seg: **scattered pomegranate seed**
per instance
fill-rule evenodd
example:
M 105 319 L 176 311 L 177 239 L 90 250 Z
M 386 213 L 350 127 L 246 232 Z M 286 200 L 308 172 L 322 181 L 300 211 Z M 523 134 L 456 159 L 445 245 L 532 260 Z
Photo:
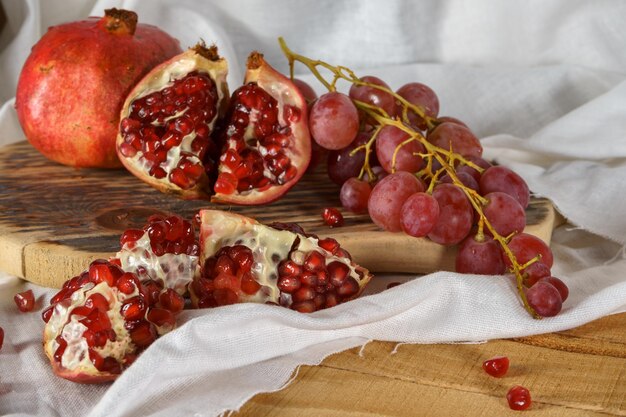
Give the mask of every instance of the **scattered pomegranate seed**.
M 487 360 L 483 362 L 482 366 L 486 373 L 490 375 L 498 378 L 504 376 L 507 372 L 509 368 L 509 361 L 508 357 L 504 356 L 498 356 Z
M 331 227 L 338 227 L 342 226 L 344 221 L 343 216 L 339 210 L 331 207 L 332 208 L 324 208 L 322 213 L 322 217 L 325 223 L 326 224 Z
M 0 351 L 1 349 L 3 344 L 4 338 L 4 330 L 1 326 L 0 329 Z
M 32 290 L 28 290 L 20 293 L 18 293 L 14 296 L 14 300 L 18 308 L 22 312 L 28 312 L 33 310 L 35 302 L 34 295 Z
M 508 391 L 507 396 L 507 400 L 510 408 L 514 410 L 524 410 L 530 407 L 531 403 L 531 398 L 529 390 L 524 387 L 518 385 L 513 387 Z

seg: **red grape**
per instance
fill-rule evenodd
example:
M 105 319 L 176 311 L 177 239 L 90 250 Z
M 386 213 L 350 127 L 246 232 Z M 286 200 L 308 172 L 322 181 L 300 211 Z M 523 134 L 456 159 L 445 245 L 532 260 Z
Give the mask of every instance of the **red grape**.
M 457 173 L 465 172 L 471 175 L 478 183 L 480 180 L 482 173 L 468 165 L 461 165 L 456 168 Z M 466 158 L 467 160 L 482 168 L 486 170 L 492 166 L 489 162 L 485 160 L 481 157 L 475 157 L 471 156 Z
M 517 199 L 520 204 L 523 208 L 527 208 L 529 201 L 529 188 L 525 181 L 516 173 L 510 169 L 502 166 L 494 166 L 484 171 L 479 181 L 480 191 L 482 195 L 497 191 L 508 194 Z
M 397 90 L 397 94 L 402 97 L 410 103 L 423 109 L 427 117 L 436 117 L 439 111 L 439 101 L 437 96 L 431 88 L 421 83 L 413 82 L 404 85 Z M 427 128 L 425 121 L 417 114 L 409 109 L 408 114 L 408 118 L 411 126 L 422 131 Z M 400 105 L 399 106 L 398 115 L 401 115 Z
M 457 186 L 450 184 L 440 184 L 435 187 L 432 196 L 439 202 L 440 211 L 440 215 L 437 222 L 434 227 L 428 235 L 431 240 L 442 245 L 451 245 L 456 244 L 463 240 L 468 234 L 472 226 L 473 214 L 473 210 L 469 201 L 463 191 Z
M 352 212 L 357 213 L 362 213 L 367 211 L 368 200 L 372 190 L 372 188 L 367 181 L 360 180 L 356 177 L 352 177 L 345 181 L 340 190 L 340 200 L 343 207 Z
M 376 106 L 382 109 L 391 117 L 395 116 L 396 105 L 395 97 L 389 93 L 374 87 L 353 84 L 349 91 L 350 98 Z M 385 82 L 378 78 L 373 76 L 366 76 L 361 78 L 361 81 L 376 85 L 378 85 L 389 89 L 389 86 Z
M 413 194 L 424 191 L 424 186 L 422 182 L 412 174 L 402 171 L 388 175 L 377 183 L 372 190 L 368 203 L 368 210 L 371 220 L 380 227 L 388 231 L 395 232 L 401 231 L 400 215 L 403 204 L 408 197 Z
M 304 98 L 308 103 L 312 103 L 318 98 L 317 94 L 313 88 L 307 83 L 299 79 L 295 78 L 292 80 Z
M 446 122 L 439 125 L 431 132 L 427 136 L 428 141 L 437 146 L 446 150 L 450 150 L 465 157 L 481 157 L 483 148 L 477 137 L 466 127 L 453 123 Z
M 565 302 L 569 295 L 569 290 L 567 286 L 563 281 L 558 278 L 551 276 L 547 276 L 549 277 L 544 277 L 539 280 L 538 282 L 547 282 L 554 286 L 559 292 L 561 296 L 562 301 Z
M 545 277 L 549 277 L 551 273 L 549 268 L 544 263 L 540 261 L 536 261 L 525 268 L 521 271 L 524 279 L 524 285 L 528 287 L 532 286 L 540 279 Z
M 365 149 L 360 150 L 351 156 L 351 154 L 354 149 L 366 143 L 370 138 L 370 134 L 362 132 L 346 147 L 342 149 L 329 151 L 327 158 L 327 171 L 330 179 L 337 184 L 341 185 L 348 179 L 359 175 L 365 161 Z
M 310 111 L 309 124 L 311 134 L 316 142 L 325 149 L 334 150 L 345 148 L 354 140 L 358 132 L 359 126 L 359 118 L 357 109 L 349 97 L 344 94 L 337 92 L 330 92 L 321 96 L 313 105 Z
M 506 269 L 502 257 L 502 251 L 499 243 L 488 236 L 484 236 L 482 240 L 477 240 L 476 236 L 470 235 L 460 244 L 456 258 L 456 272 L 465 273 L 487 275 L 500 275 L 505 273 Z
M 376 139 L 376 153 L 379 163 L 387 172 L 391 173 L 394 167 L 396 171 L 418 172 L 422 165 L 422 157 L 414 154 L 419 153 L 424 153 L 425 150 L 422 144 L 416 140 L 414 140 L 400 147 L 396 153 L 395 166 L 393 166 L 393 156 L 398 146 L 409 138 L 409 134 L 394 126 L 385 126 L 379 133 Z
M 507 194 L 499 192 L 493 192 L 483 196 L 488 200 L 487 204 L 483 206 L 483 213 L 498 234 L 506 237 L 513 233 L 518 233 L 523 231 L 526 224 L 526 218 L 524 210 L 517 200 Z
M 419 192 L 410 196 L 404 203 L 401 210 L 401 224 L 402 230 L 410 236 L 419 237 L 425 236 L 432 230 L 438 219 L 440 210 L 438 202 L 429 194 L 423 192 Z
M 456 118 L 448 116 L 441 116 L 437 118 L 437 122 L 440 124 L 446 122 L 457 124 L 465 127 L 468 128 L 467 124 Z
M 509 242 L 508 247 L 511 251 L 520 265 L 525 264 L 538 255 L 540 256 L 540 261 L 549 268 L 551 268 L 553 264 L 553 256 L 550 249 L 542 240 L 535 236 L 525 233 L 520 233 L 513 236 Z M 508 268 L 512 266 L 511 261 L 506 254 L 503 254 L 503 259 Z
M 549 282 L 540 280 L 527 290 L 526 295 L 528 303 L 535 311 L 539 316 L 546 317 L 551 317 L 556 315 L 562 310 L 562 298 L 557 288 Z
M 456 173 L 457 178 L 461 181 L 462 184 L 471 189 L 478 192 L 479 187 L 477 182 L 472 175 L 466 172 L 461 172 L 457 170 Z M 453 183 L 452 179 L 447 173 L 440 178 L 440 183 Z

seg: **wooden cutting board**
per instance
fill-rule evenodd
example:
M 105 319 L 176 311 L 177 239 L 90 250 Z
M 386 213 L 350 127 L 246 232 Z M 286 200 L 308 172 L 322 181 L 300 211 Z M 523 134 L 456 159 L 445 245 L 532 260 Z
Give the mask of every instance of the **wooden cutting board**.
M 350 252 L 356 261 L 374 272 L 397 272 L 426 273 L 438 270 L 453 270 L 455 249 L 435 244 L 426 239 L 417 239 L 401 233 L 391 233 L 380 230 L 366 216 L 344 212 L 345 223 L 343 227 L 331 229 L 323 224 L 321 214 L 323 207 L 340 207 L 337 186 L 329 181 L 323 168 L 307 175 L 280 200 L 269 205 L 249 207 L 215 205 L 205 201 L 184 201 L 157 191 L 123 170 L 77 169 L 63 166 L 47 160 L 25 141 L 0 148 L 0 270 L 16 275 L 43 286 L 60 287 L 64 281 L 84 270 L 93 259 L 110 257 L 119 249 L 119 235 L 128 228 L 141 228 L 149 215 L 156 213 L 175 213 L 190 219 L 201 208 L 209 207 L 232 211 L 255 218 L 262 222 L 297 222 L 307 230 L 322 237 L 333 236 Z M 527 212 L 527 231 L 549 243 L 555 220 L 555 211 L 548 200 L 533 198 Z

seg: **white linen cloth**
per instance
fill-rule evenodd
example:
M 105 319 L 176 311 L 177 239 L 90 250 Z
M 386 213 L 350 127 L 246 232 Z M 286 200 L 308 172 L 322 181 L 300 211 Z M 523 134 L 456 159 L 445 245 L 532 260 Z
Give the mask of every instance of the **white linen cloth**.
M 559 316 L 538 321 L 530 318 L 520 305 L 513 284 L 507 278 L 437 273 L 421 277 L 400 276 L 408 283 L 384 292 L 385 282 L 399 277 L 383 276 L 371 284 L 368 297 L 309 315 L 264 305 L 239 305 L 182 313 L 182 326 L 154 343 L 115 383 L 96 386 L 78 385 L 53 376 L 41 348 L 42 321 L 38 312 L 19 314 L 12 300 L 13 293 L 33 287 L 41 310 L 54 292 L 0 273 L 0 326 L 5 329 L 4 346 L 0 352 L 0 415 L 23 416 L 211 416 L 237 409 L 256 393 L 278 390 L 287 383 L 298 364 L 317 364 L 327 355 L 375 340 L 415 343 L 470 342 L 543 333 L 575 327 L 606 315 L 626 311 L 626 261 L 623 248 L 626 240 L 626 39 L 622 29 L 626 16 L 626 3 L 619 0 L 577 1 L 568 0 L 512 2 L 447 0 L 409 1 L 357 1 L 217 0 L 125 1 L 1 0 L 9 20 L 0 37 L 1 86 L 0 145 L 23 139 L 12 102 L 21 65 L 47 26 L 102 13 L 103 9 L 114 6 L 137 10 L 141 22 L 157 24 L 189 47 L 200 38 L 216 43 L 229 61 L 231 90 L 241 82 L 246 55 L 254 48 L 264 52 L 269 62 L 283 72 L 288 69 L 275 38 L 283 35 L 292 49 L 307 56 L 351 67 L 360 75 L 378 75 L 395 88 L 409 81 L 422 81 L 435 89 L 443 106 L 440 114 L 462 118 L 482 139 L 486 156 L 512 167 L 527 180 L 533 191 L 551 198 L 570 223 L 555 230 L 552 246 L 555 257 L 553 272 L 567 283 L 571 294 Z M 320 86 L 298 66 L 297 75 L 322 91 Z

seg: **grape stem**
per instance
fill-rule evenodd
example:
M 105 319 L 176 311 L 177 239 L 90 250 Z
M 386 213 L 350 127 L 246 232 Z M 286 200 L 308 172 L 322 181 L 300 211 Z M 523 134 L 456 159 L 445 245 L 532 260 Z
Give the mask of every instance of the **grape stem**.
M 392 95 L 402 108 L 400 119 L 392 117 L 379 107 L 357 100 L 351 99 L 356 107 L 372 119 L 376 123 L 374 132 L 368 142 L 355 148 L 349 155 L 365 150 L 365 161 L 359 175 L 360 180 L 367 172 L 370 182 L 375 181 L 375 176 L 369 163 L 369 157 L 372 151 L 372 147 L 382 128 L 386 126 L 392 126 L 408 134 L 408 138 L 397 146 L 392 156 L 392 171 L 395 171 L 396 156 L 400 148 L 413 141 L 419 141 L 427 151 L 423 154 L 419 154 L 426 160 L 426 167 L 416 175 L 426 175 L 430 177 L 431 181 L 427 192 L 432 193 L 433 185 L 444 171 L 451 179 L 453 184 L 459 187 L 464 193 L 479 216 L 478 225 L 477 239 L 485 239 L 485 229 L 500 246 L 511 262 L 510 272 L 515 276 L 517 291 L 524 307 L 536 320 L 541 318 L 529 304 L 524 289 L 523 269 L 536 260 L 532 260 L 523 265 L 519 264 L 515 256 L 508 246 L 509 238 L 500 235 L 485 216 L 483 208 L 489 201 L 474 190 L 463 184 L 456 174 L 455 166 L 457 162 L 463 165 L 467 165 L 482 173 L 485 170 L 451 149 L 447 150 L 431 143 L 419 132 L 410 127 L 408 118 L 409 112 L 413 112 L 426 122 L 428 130 L 434 129 L 438 124 L 437 119 L 428 116 L 423 108 L 411 103 L 387 87 L 362 81 L 351 69 L 343 66 L 334 66 L 320 60 L 314 60 L 294 52 L 288 47 L 284 39 L 279 37 L 279 44 L 289 63 L 290 74 L 293 79 L 295 61 L 305 65 L 312 74 L 330 91 L 336 91 L 336 83 L 340 80 L 344 80 L 354 85 L 371 87 Z M 332 78 L 330 82 L 320 73 L 318 66 L 332 73 Z M 434 160 L 438 161 L 442 168 L 433 173 L 432 169 Z

